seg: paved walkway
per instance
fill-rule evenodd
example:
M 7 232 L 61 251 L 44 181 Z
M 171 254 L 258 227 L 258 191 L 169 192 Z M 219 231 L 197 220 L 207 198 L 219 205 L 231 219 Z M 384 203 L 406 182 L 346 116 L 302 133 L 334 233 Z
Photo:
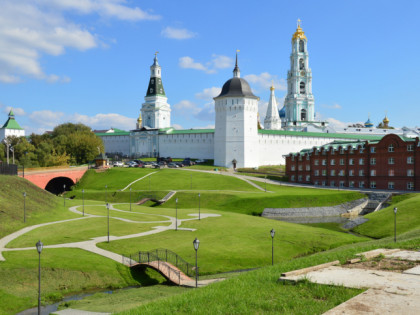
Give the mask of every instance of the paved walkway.
M 109 239 L 110 241 L 135 238 L 160 233 L 168 230 L 172 230 L 176 228 L 176 220 L 177 224 L 178 230 L 195 231 L 195 229 L 183 228 L 179 228 L 183 221 L 198 220 L 198 213 L 193 213 L 189 216 L 194 216 L 194 218 L 186 219 L 177 219 L 174 217 L 163 215 L 153 214 L 169 219 L 166 221 L 137 221 L 116 217 L 111 217 L 111 218 L 133 223 L 159 223 L 170 222 L 170 225 L 166 226 L 158 226 L 152 227 L 152 230 L 145 232 L 121 236 L 116 236 L 110 235 Z M 86 241 L 49 245 L 45 244 L 43 248 L 78 248 L 100 255 L 121 263 L 123 262 L 123 256 L 97 247 L 96 244 L 104 242 L 107 242 L 107 236 L 101 236 Z M 0 240 L 0 261 L 5 261 L 5 259 L 1 252 L 10 251 L 35 250 L 37 247 L 15 248 L 6 248 L 7 244 L 13 240 L 34 229 L 45 226 L 60 223 L 99 217 L 107 217 L 105 216 L 93 215 L 85 214 L 84 217 L 45 223 L 32 226 L 26 227 L 5 237 Z M 201 213 L 201 219 L 221 216 L 216 214 Z M 78 214 L 82 214 L 83 213 L 76 209 L 82 206 L 75 206 L 68 209 L 71 211 Z M 122 212 L 133 213 L 128 211 L 115 209 L 112 203 L 111 208 Z
M 312 282 L 331 285 L 340 285 L 353 288 L 369 288 L 368 290 L 345 302 L 325 313 L 329 315 L 350 314 L 419 314 L 420 306 L 420 274 L 414 272 L 410 269 L 402 273 L 378 270 L 373 270 L 354 268 L 348 268 L 337 266 L 331 266 L 319 269 L 315 268 L 309 268 L 303 273 L 296 271 L 289 276 L 280 277 L 280 280 L 287 281 L 296 281 L 304 279 L 308 279 Z M 399 253 L 386 254 L 385 257 L 389 257 L 420 261 L 420 252 L 407 251 L 403 251 Z M 382 252 L 375 250 L 375 254 Z M 387 250 L 382 250 L 384 254 Z

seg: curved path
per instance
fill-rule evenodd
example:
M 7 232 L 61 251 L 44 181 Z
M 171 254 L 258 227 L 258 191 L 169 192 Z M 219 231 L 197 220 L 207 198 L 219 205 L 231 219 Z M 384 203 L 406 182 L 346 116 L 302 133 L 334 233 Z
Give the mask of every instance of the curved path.
M 183 221 L 197 220 L 199 215 L 194 213 L 188 215 L 196 217 L 191 219 L 177 219 L 174 217 L 163 215 L 153 214 L 169 219 L 166 221 L 137 221 L 116 217 L 111 218 L 132 223 L 161 223 L 170 222 L 171 224 L 167 226 L 158 226 L 152 227 L 152 230 L 144 232 L 121 236 L 109 236 L 110 241 L 126 239 L 140 237 L 160 233 L 168 230 L 172 230 L 176 228 L 176 220 L 177 224 L 178 230 L 195 231 L 195 229 L 183 228 L 179 228 Z M 96 237 L 86 241 L 49 245 L 44 245 L 44 248 L 79 248 L 114 260 L 122 264 L 123 260 L 123 256 L 97 247 L 97 243 L 107 242 L 107 236 L 102 236 L 100 237 Z M 27 227 L 6 236 L 0 239 L 0 261 L 6 261 L 1 252 L 10 251 L 33 250 L 37 247 L 13 248 L 6 248 L 6 245 L 13 240 L 34 229 L 45 226 L 60 223 L 96 217 L 106 217 L 108 216 L 93 215 L 85 213 L 84 217 L 72 219 L 44 223 Z M 82 206 L 74 206 L 68 209 L 70 211 L 81 215 L 83 213 L 76 209 Z M 208 217 L 216 217 L 221 215 L 215 214 L 211 214 L 201 213 L 201 218 L 204 219 Z M 114 208 L 114 205 L 111 205 L 113 210 L 130 213 L 129 211 L 119 210 Z M 130 262 L 124 263 L 129 266 Z

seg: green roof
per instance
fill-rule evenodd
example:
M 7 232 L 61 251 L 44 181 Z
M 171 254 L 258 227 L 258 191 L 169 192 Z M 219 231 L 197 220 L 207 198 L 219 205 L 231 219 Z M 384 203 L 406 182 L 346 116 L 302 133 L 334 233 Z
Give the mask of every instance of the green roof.
M 356 134 L 346 134 L 332 133 L 312 132 L 296 131 L 274 130 L 268 130 L 262 129 L 257 131 L 262 134 L 286 135 L 294 136 L 311 137 L 332 138 L 349 139 L 372 140 L 378 140 L 382 139 L 385 135 L 378 135 Z
M 5 129 L 12 129 L 23 130 L 14 118 L 12 114 L 11 116 L 9 113 L 9 117 L 5 124 L 4 124 L 2 128 Z M 13 114 L 12 110 L 11 113 Z
M 166 128 L 165 129 L 161 129 L 158 131 L 160 131 L 167 134 L 191 134 L 208 133 L 214 133 L 214 129 L 190 129 L 178 130 L 171 128 L 170 129 Z
M 130 135 L 130 132 L 114 128 L 114 132 L 96 133 L 95 134 L 95 135 L 100 136 L 123 136 Z

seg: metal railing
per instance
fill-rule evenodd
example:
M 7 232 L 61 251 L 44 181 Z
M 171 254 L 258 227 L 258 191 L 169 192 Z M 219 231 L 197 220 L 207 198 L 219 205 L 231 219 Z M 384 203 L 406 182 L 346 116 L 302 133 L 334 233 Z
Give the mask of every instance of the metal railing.
M 14 164 L 5 164 L 1 163 L 0 166 L 0 174 L 5 175 L 17 175 L 18 173 L 18 166 Z
M 167 249 L 157 249 L 150 251 L 140 251 L 137 253 L 126 256 L 123 256 L 123 263 L 132 266 L 134 261 L 140 263 L 144 263 L 157 265 L 158 268 L 167 268 L 167 274 L 169 275 L 173 273 L 177 275 L 180 280 L 181 275 L 180 275 L 179 271 L 190 277 L 194 277 L 198 276 L 199 267 L 196 271 L 196 267 L 192 265 L 186 261 L 177 254 Z M 161 264 L 161 262 L 165 262 L 169 263 L 179 269 L 175 269 L 166 264 Z

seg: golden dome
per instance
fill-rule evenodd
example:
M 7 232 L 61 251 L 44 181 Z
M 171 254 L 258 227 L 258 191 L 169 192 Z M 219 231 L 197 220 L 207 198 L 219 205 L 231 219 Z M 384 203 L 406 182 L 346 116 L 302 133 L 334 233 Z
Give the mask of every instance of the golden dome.
M 138 123 L 141 124 L 142 120 L 141 114 L 139 114 L 139 116 L 137 120 Z
M 293 35 L 292 40 L 292 41 L 298 38 L 301 39 L 307 39 L 300 25 L 301 20 L 299 19 L 298 18 L 298 23 L 296 31 Z
M 386 124 L 390 123 L 389 122 L 389 120 L 386 115 L 384 119 L 383 118 L 383 123 Z

